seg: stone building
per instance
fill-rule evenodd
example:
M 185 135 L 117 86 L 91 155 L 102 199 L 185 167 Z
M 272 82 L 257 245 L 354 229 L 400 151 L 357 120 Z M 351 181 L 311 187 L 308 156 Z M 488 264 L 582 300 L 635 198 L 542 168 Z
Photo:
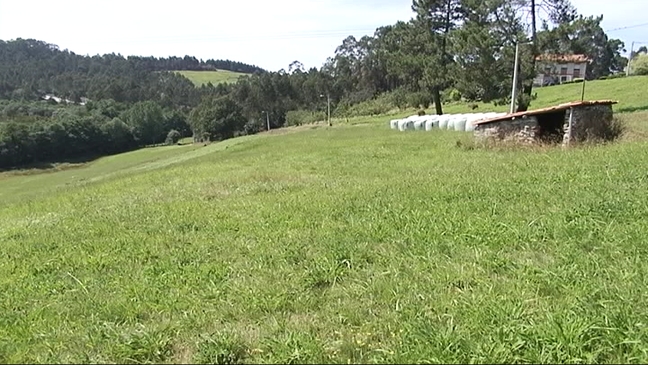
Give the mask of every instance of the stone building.
M 475 123 L 474 134 L 477 139 L 487 139 L 492 138 L 500 140 L 512 140 L 525 143 L 561 143 L 566 146 L 571 142 L 580 142 L 591 139 L 605 139 L 612 127 L 613 117 L 612 105 L 618 102 L 605 99 L 600 101 L 581 101 L 557 105 L 553 107 L 510 114 L 485 120 Z

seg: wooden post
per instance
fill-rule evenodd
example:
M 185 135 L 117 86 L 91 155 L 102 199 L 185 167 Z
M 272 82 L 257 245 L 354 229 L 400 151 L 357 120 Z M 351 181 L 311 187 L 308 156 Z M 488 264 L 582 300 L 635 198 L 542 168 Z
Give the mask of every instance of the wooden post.
M 573 107 L 571 107 L 569 113 L 568 135 L 567 143 L 568 147 L 571 143 L 572 136 L 573 120 Z

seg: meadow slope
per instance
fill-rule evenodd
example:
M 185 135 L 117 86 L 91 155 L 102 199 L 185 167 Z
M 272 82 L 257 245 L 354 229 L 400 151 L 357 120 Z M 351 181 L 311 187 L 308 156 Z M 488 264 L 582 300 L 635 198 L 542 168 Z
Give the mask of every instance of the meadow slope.
M 227 70 L 218 70 L 214 71 L 174 71 L 186 77 L 193 82 L 195 86 L 199 87 L 210 82 L 215 86 L 220 83 L 235 83 L 239 78 L 247 75 L 247 74 L 235 72 Z
M 463 362 L 647 362 L 648 302 L 648 247 L 643 243 L 648 233 L 648 143 L 645 138 L 647 113 L 624 116 L 632 120 L 633 132 L 624 142 L 564 150 L 560 148 L 490 151 L 456 146 L 466 135 L 457 131 L 399 132 L 389 130 L 386 116 L 367 123 L 283 130 L 210 145 L 162 147 L 105 158 L 79 168 L 39 175 L 0 174 L 0 293 L 0 362 L 134 362 Z
M 645 93 L 639 90 L 648 90 L 648 76 L 635 76 L 604 80 L 595 80 L 586 82 L 584 100 L 614 100 L 620 103 L 613 106 L 614 112 L 621 113 L 648 111 L 648 102 L 645 97 Z M 537 87 L 533 89 L 533 94 L 537 94 L 537 98 L 531 102 L 530 109 L 538 109 L 552 106 L 563 103 L 581 100 L 583 83 L 572 83 L 547 87 Z M 464 113 L 493 111 L 502 112 L 508 112 L 509 104 L 497 106 L 490 103 L 476 103 L 455 102 L 444 105 L 444 113 Z M 434 107 L 432 105 L 427 111 L 434 114 Z M 476 104 L 478 108 L 474 110 L 469 107 Z M 415 110 L 409 110 L 410 115 Z

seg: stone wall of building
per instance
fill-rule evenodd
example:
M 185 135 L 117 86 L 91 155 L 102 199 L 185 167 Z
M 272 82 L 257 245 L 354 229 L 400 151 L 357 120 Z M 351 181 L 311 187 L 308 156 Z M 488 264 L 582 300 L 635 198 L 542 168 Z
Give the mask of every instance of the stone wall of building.
M 570 130 L 569 125 L 570 111 L 565 112 L 565 121 L 564 128 L 565 134 L 563 144 L 567 144 L 570 142 L 582 142 L 588 140 L 592 140 L 603 139 L 610 129 L 613 119 L 612 105 L 591 105 L 587 106 L 573 107 L 572 125 Z
M 538 122 L 536 118 L 532 116 L 509 120 L 500 121 L 476 126 L 474 130 L 474 135 L 476 139 L 481 140 L 496 139 L 506 141 L 512 141 L 526 143 L 532 143 L 535 141 L 536 133 L 538 126 Z

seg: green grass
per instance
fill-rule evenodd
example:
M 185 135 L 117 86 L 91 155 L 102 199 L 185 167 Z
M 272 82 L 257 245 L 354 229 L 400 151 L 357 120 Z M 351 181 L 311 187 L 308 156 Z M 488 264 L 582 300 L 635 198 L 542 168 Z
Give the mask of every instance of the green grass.
M 234 83 L 241 77 L 247 76 L 247 74 L 235 72 L 227 70 L 218 70 L 216 71 L 175 71 L 186 77 L 194 83 L 198 87 L 209 82 L 210 82 L 214 85 L 221 83 Z
M 648 76 L 634 76 L 634 77 L 589 81 L 585 83 L 585 100 L 594 100 L 609 99 L 621 102 L 613 107 L 616 112 L 626 112 L 643 111 L 648 110 L 648 101 L 644 95 L 640 90 L 646 90 L 648 83 Z M 582 83 L 574 83 L 534 89 L 539 98 L 533 101 L 533 108 L 538 108 L 550 106 L 565 102 L 581 100 Z
M 455 146 L 464 133 L 446 131 L 401 133 L 389 129 L 387 117 L 354 119 L 334 127 L 300 127 L 208 145 L 158 147 L 105 158 L 79 168 L 35 175 L 3 174 L 0 178 L 0 362 L 84 363 L 293 362 L 560 362 L 645 363 L 648 359 L 648 290 L 648 247 L 644 242 L 648 232 L 648 172 L 647 112 L 623 116 L 633 128 L 624 141 L 607 145 L 522 151 L 469 150 Z
M 585 100 L 614 100 L 620 102 L 613 106 L 614 112 L 632 112 L 648 110 L 648 100 L 640 90 L 645 90 L 648 83 L 648 76 L 634 76 L 632 77 L 589 81 L 585 82 Z M 532 101 L 530 109 L 538 109 L 575 101 L 580 101 L 583 86 L 582 82 L 546 87 L 537 87 L 533 89 L 533 93 L 537 93 L 537 99 Z M 479 107 L 474 110 L 470 109 L 468 103 L 459 102 L 444 104 L 444 112 L 453 114 L 462 113 L 495 111 L 500 113 L 509 111 L 509 105 L 495 106 L 490 103 L 476 103 Z M 430 113 L 435 112 L 432 105 L 426 112 Z M 410 115 L 416 110 L 408 110 Z

